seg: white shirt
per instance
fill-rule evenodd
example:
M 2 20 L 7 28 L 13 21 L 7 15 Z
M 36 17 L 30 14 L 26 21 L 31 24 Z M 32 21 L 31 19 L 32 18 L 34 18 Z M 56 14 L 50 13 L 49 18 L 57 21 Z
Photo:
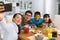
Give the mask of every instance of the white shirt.
M 3 40 L 17 40 L 18 39 L 18 35 L 17 32 L 18 34 L 18 29 L 17 25 L 13 22 L 7 24 L 5 21 L 6 20 L 2 20 L 1 22 L 0 20 L 0 25 L 4 30 L 4 35 Z

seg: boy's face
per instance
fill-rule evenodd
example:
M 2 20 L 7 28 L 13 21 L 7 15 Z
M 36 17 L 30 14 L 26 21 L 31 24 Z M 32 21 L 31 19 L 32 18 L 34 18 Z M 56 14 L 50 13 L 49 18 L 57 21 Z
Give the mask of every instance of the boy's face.
M 35 15 L 35 19 L 38 20 L 40 20 L 38 19 L 42 16 L 41 15 L 37 15 L 39 14 Z

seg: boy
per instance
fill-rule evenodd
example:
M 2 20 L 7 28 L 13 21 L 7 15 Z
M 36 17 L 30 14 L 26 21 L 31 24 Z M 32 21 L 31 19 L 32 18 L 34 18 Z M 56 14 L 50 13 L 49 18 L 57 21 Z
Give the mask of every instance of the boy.
M 36 13 L 35 11 L 34 18 L 31 18 L 32 23 L 36 25 L 37 26 L 41 25 L 42 21 L 43 23 L 43 18 L 42 20 L 40 12 L 37 11 Z

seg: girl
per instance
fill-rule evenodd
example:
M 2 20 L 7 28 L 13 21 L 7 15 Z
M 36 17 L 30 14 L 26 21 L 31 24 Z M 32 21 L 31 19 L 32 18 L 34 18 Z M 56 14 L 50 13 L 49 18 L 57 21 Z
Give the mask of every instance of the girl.
M 42 24 L 42 26 L 47 27 L 53 27 L 54 24 L 53 23 L 51 19 L 49 14 L 44 14 L 43 18 L 44 20 Z

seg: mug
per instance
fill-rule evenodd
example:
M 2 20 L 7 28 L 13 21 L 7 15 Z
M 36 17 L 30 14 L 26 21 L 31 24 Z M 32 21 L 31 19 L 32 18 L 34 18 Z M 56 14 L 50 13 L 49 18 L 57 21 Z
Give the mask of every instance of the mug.
M 24 28 L 24 33 L 29 33 L 29 28 L 24 27 L 26 28 Z

